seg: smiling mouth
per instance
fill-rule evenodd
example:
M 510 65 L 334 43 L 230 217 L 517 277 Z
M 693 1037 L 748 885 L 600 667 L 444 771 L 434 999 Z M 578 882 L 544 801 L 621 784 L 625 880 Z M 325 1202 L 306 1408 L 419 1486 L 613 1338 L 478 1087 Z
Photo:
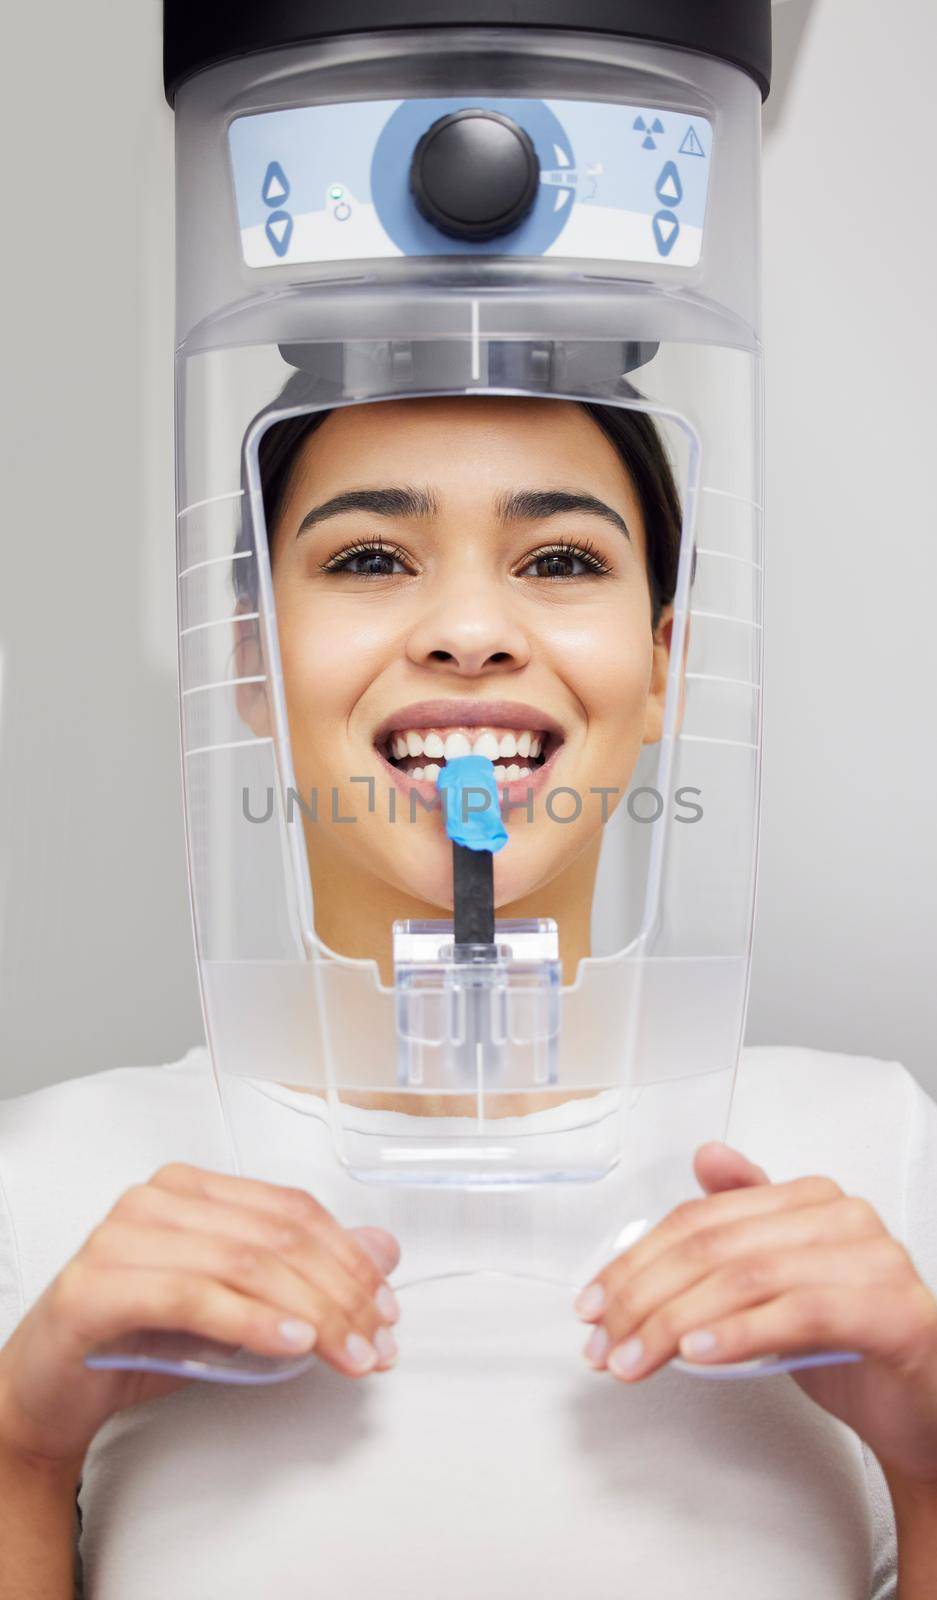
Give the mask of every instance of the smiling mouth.
M 490 725 L 463 726 L 454 725 L 396 729 L 377 743 L 378 751 L 395 770 L 413 781 L 435 783 L 448 760 L 471 754 L 484 756 L 492 761 L 496 783 L 504 785 L 535 775 L 554 754 L 561 741 L 557 735 L 544 729 Z

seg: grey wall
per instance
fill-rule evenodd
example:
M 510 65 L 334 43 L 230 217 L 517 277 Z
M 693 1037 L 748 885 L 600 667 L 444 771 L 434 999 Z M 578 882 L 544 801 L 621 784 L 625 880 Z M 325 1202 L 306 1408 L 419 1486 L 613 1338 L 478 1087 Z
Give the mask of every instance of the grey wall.
M 171 115 L 161 99 L 159 0 L 89 0 L 50 11 L 20 6 L 5 25 L 6 60 L 38 69 L 8 72 L 0 105 L 0 164 L 4 194 L 2 407 L 3 577 L 0 603 L 0 1095 L 114 1064 L 172 1059 L 201 1036 L 184 874 L 174 682 L 171 447 Z M 933 510 L 935 319 L 930 288 L 936 244 L 930 181 L 935 125 L 929 64 L 937 52 L 937 14 L 928 0 L 896 0 L 887 16 L 870 0 L 788 0 L 777 8 L 777 56 L 788 91 L 769 102 L 765 170 L 765 294 L 768 361 L 768 681 L 764 846 L 750 1030 L 754 1042 L 794 1041 L 903 1059 L 937 1094 L 937 832 L 931 818 L 935 779 L 931 614 L 937 576 Z

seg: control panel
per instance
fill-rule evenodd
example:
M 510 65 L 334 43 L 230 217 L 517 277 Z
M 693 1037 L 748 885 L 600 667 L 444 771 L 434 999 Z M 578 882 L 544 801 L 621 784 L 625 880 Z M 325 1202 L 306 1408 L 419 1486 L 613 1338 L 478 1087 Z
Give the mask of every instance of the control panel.
M 396 257 L 480 254 L 590 258 L 596 261 L 694 267 L 701 260 L 713 137 L 711 122 L 701 115 L 643 106 L 575 100 L 419 98 L 320 105 L 242 116 L 230 123 L 229 141 L 243 261 L 252 268 Z

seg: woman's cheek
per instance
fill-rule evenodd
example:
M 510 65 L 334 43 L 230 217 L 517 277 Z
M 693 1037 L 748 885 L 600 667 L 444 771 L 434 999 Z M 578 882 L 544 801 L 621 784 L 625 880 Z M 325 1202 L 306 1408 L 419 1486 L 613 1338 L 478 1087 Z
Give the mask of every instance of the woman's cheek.
M 563 676 L 584 710 L 595 754 L 615 767 L 634 759 L 642 740 L 653 665 L 653 642 L 645 618 L 643 629 L 638 621 L 629 627 L 618 615 L 613 626 L 591 633 L 587 648 L 567 651 Z
M 348 637 L 331 628 L 317 626 L 311 619 L 308 624 L 281 630 L 280 649 L 285 688 L 294 769 L 299 779 L 314 783 L 316 776 L 327 773 L 332 780 L 339 782 L 348 775 L 334 770 L 347 741 L 345 731 L 349 714 L 372 680 L 358 650 L 350 646 Z

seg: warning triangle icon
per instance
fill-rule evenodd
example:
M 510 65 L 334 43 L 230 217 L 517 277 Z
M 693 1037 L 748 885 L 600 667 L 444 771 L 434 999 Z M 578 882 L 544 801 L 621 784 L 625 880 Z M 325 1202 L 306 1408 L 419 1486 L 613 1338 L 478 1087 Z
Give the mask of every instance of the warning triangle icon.
M 688 156 L 705 156 L 705 152 L 692 123 L 688 128 L 679 147 L 679 153 Z

